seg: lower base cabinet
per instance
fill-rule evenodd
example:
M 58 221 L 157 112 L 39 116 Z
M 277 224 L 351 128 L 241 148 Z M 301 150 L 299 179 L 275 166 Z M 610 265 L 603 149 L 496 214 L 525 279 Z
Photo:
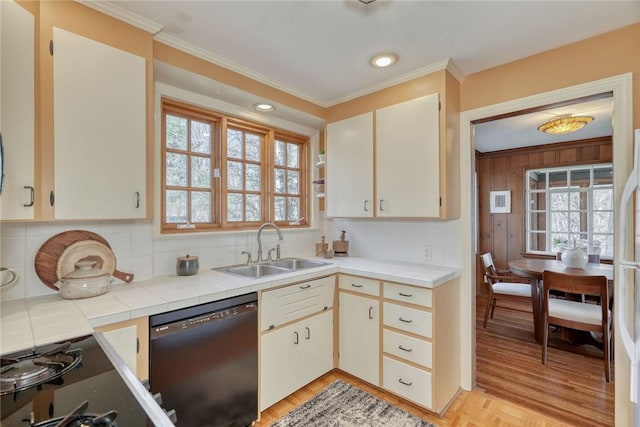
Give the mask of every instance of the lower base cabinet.
M 333 309 L 329 310 L 278 329 L 264 333 L 261 338 L 261 368 L 260 381 L 261 387 L 260 412 L 329 371 L 333 368 Z
M 134 374 L 141 380 L 145 380 L 149 378 L 149 340 L 148 317 L 144 317 L 95 328 L 97 332 L 101 332 L 108 341 Z
M 387 357 L 383 357 L 383 380 L 382 387 L 410 401 L 427 408 L 432 408 L 432 378 L 431 373 Z

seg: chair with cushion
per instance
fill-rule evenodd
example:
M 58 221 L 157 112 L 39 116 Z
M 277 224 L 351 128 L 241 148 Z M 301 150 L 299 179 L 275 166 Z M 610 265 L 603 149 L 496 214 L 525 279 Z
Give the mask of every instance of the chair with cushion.
M 498 300 L 508 301 L 525 302 L 532 306 L 532 283 L 529 279 L 511 274 L 508 270 L 500 270 L 496 269 L 491 253 L 485 253 L 480 255 L 484 268 L 484 273 L 489 285 L 489 296 L 485 312 L 484 321 L 484 327 L 486 328 L 489 317 L 493 318 L 494 313 Z M 501 306 L 500 307 L 518 311 L 531 312 L 531 311 L 509 306 Z
M 543 296 L 542 319 L 543 334 L 542 353 L 542 363 L 546 364 L 547 356 L 548 328 L 550 324 L 573 329 L 602 333 L 604 355 L 605 379 L 609 383 L 610 375 L 610 360 L 611 312 L 607 304 L 600 304 L 555 298 L 550 298 L 550 291 L 555 290 L 573 294 L 580 294 L 600 297 L 598 301 L 609 301 L 608 294 L 607 278 L 603 276 L 586 276 L 565 274 L 548 271 L 543 271 Z

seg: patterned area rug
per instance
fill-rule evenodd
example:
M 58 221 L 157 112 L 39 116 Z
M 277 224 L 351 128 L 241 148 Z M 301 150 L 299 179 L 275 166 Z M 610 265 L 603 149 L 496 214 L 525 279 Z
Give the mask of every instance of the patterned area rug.
M 338 379 L 305 403 L 292 411 L 271 425 L 271 427 L 381 427 L 437 427 L 399 408 L 385 402 L 360 389 Z

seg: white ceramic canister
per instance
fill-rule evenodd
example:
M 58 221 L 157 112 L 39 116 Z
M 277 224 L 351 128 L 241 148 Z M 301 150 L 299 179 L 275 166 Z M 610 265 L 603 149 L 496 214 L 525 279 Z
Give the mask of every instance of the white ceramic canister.
M 77 269 L 69 273 L 55 283 L 59 290 L 61 296 L 66 299 L 76 299 L 92 297 L 104 294 L 109 290 L 110 286 L 114 279 L 110 274 L 101 269 L 93 268 L 95 261 L 80 261 L 75 264 Z
M 575 247 L 573 248 L 568 248 L 563 251 L 561 255 L 561 259 L 564 264 L 569 268 L 577 268 L 582 269 L 587 265 L 588 261 L 588 256 L 587 252 L 583 249 L 579 247 Z

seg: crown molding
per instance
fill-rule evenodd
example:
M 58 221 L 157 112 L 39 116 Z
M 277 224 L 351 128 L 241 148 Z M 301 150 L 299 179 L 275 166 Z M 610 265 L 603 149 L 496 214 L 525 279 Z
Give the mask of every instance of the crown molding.
M 121 7 L 108 2 L 96 0 L 74 0 L 78 3 L 88 7 L 119 20 L 141 29 L 150 33 L 155 34 L 163 30 L 163 26 L 152 20 L 143 17 Z

